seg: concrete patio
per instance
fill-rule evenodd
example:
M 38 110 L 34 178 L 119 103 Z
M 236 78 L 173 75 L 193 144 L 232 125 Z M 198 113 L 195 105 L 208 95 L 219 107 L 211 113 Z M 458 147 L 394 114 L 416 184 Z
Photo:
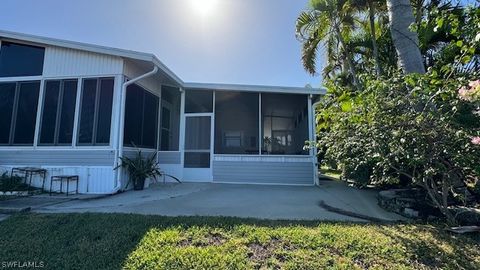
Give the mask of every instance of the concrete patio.
M 293 219 L 316 220 L 353 221 L 365 221 L 365 220 L 331 212 L 326 210 L 320 206 L 321 200 L 331 206 L 354 213 L 388 221 L 403 220 L 401 216 L 385 211 L 377 205 L 376 192 L 369 190 L 360 190 L 348 187 L 344 183 L 333 181 L 322 181 L 319 187 L 296 186 L 211 184 L 207 183 L 159 184 L 142 191 L 129 191 L 117 195 L 98 198 L 74 200 L 33 208 L 32 211 L 46 213 L 94 212 L 109 213 L 130 213 L 152 215 L 181 216 L 224 216 L 249 217 L 267 219 Z

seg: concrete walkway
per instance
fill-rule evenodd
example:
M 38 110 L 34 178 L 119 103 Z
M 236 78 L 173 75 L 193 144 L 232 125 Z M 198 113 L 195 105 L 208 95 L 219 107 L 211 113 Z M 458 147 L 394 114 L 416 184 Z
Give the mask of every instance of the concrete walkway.
M 320 187 L 248 185 L 216 184 L 203 183 L 161 184 L 142 191 L 131 191 L 116 195 L 96 199 L 67 201 L 63 203 L 43 206 L 32 210 L 36 212 L 49 213 L 89 212 L 112 213 L 130 213 L 175 216 L 224 216 L 249 217 L 267 219 L 293 219 L 316 220 L 355 221 L 365 221 L 364 220 L 330 212 L 319 206 L 321 200 L 334 207 L 359 214 L 390 221 L 403 220 L 401 216 L 385 211 L 377 206 L 376 191 L 368 191 L 351 188 L 340 182 L 330 181 L 322 181 Z

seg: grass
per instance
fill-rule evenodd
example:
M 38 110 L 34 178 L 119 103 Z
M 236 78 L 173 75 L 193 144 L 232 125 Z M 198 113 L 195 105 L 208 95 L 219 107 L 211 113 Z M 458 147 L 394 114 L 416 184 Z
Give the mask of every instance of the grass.
M 320 173 L 326 176 L 330 177 L 334 179 L 339 180 L 341 175 L 341 171 L 340 170 L 336 170 L 326 166 L 321 166 L 320 171 Z
M 170 217 L 115 214 L 19 214 L 0 223 L 0 261 L 42 261 L 46 269 L 251 269 L 437 269 L 480 269 L 480 236 L 451 235 L 439 227 L 423 224 L 404 224 L 392 225 L 310 222 L 269 221 L 248 219 L 193 217 Z

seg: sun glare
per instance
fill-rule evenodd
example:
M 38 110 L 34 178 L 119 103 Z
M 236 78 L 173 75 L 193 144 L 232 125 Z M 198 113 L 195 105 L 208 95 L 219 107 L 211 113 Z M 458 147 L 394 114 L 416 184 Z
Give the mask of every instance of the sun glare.
M 218 0 L 191 0 L 193 10 L 199 14 L 203 16 L 209 15 L 214 11 L 218 4 Z

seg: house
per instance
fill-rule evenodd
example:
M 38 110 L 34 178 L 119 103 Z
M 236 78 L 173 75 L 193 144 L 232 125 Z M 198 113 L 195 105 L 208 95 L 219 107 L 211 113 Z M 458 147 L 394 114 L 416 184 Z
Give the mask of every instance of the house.
M 158 152 L 158 160 L 162 170 L 186 182 L 191 181 L 227 183 L 314 185 L 317 178 L 316 158 L 313 150 L 303 150 L 304 142 L 314 138 L 313 103 L 323 93 L 323 89 L 242 85 L 185 83 L 153 55 L 144 53 L 5 31 L 0 31 L 0 166 L 5 170 L 15 167 L 30 166 L 46 168 L 49 175 L 75 174 L 80 176 L 79 191 L 83 193 L 113 193 L 124 188 L 128 180 L 125 173 L 117 169 L 119 157 L 133 155 L 138 147 L 146 153 Z M 42 185 L 37 178 L 34 185 Z

